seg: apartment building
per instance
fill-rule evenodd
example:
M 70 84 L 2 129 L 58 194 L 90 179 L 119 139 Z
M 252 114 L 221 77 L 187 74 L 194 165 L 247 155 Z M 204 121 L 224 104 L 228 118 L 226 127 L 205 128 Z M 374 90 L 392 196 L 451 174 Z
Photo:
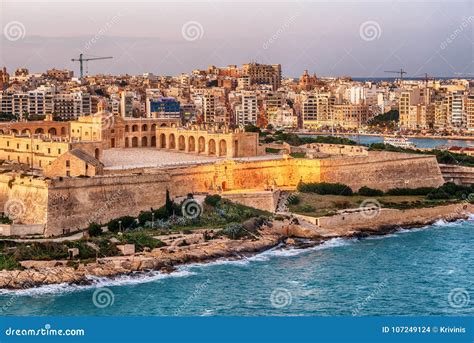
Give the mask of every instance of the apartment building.
M 241 98 L 241 102 L 236 108 L 236 123 L 239 125 L 255 125 L 257 122 L 258 112 L 259 114 L 257 96 L 254 92 L 242 92 Z
M 256 63 L 251 63 L 242 65 L 242 75 L 245 75 L 249 77 L 249 82 L 251 85 L 258 84 L 270 84 L 275 92 L 281 85 L 282 74 L 281 69 L 281 65 L 279 64 L 268 65 Z
M 58 118 L 64 120 L 72 120 L 76 119 L 81 116 L 93 114 L 92 107 L 92 99 L 90 94 L 82 92 L 74 92 L 72 93 L 59 93 L 54 96 L 54 110 L 53 114 L 54 118 Z

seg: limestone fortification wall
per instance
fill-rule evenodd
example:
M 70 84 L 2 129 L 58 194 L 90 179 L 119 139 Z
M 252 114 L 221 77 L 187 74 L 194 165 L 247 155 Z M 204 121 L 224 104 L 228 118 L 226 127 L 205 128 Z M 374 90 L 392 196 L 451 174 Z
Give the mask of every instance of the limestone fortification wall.
M 360 157 L 347 158 L 349 157 L 321 160 L 320 171 L 320 178 L 321 182 L 340 182 L 348 185 L 355 191 L 364 186 L 385 190 L 398 187 L 403 188 L 415 188 L 424 186 L 437 187 L 444 183 L 438 164 L 434 156 L 428 156 L 380 152 L 371 152 L 368 158 Z
M 47 219 L 48 185 L 45 180 L 28 176 L 23 176 L 20 174 L 0 174 L 0 206 L 4 213 L 9 214 L 14 224 L 47 224 Z
M 10 198 L 20 199 L 25 204 L 26 212 L 22 224 L 47 224 L 45 235 L 58 235 L 67 230 L 73 231 L 87 227 L 90 222 L 105 223 L 112 219 L 125 215 L 137 215 L 141 211 L 162 206 L 165 201 L 166 189 L 170 191 L 172 197 L 183 196 L 189 193 L 216 192 L 222 190 L 257 189 L 261 190 L 278 187 L 296 187 L 299 181 L 310 182 L 339 182 L 347 184 L 356 191 L 363 186 L 384 189 L 402 187 L 439 186 L 443 181 L 437 162 L 433 156 L 391 154 L 371 154 L 367 157 L 350 157 L 319 160 L 285 158 L 274 160 L 233 161 L 229 160 L 210 164 L 157 169 L 131 174 L 106 175 L 87 178 L 78 177 L 49 180 L 35 179 L 31 177 L 17 177 L 12 182 L 7 174 L 0 175 L 0 201 L 4 202 Z

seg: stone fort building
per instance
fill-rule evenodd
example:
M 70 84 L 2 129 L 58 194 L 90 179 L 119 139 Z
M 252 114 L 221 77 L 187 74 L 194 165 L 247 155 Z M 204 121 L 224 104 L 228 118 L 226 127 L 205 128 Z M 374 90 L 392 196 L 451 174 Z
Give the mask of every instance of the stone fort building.
M 266 155 L 258 140 L 258 134 L 221 127 L 181 127 L 176 120 L 133 118 L 120 118 L 106 115 L 83 117 L 73 122 L 29 122 L 0 124 L 0 157 L 2 161 L 0 177 L 0 204 L 6 213 L 14 212 L 11 226 L 0 225 L 0 234 L 9 235 L 39 234 L 53 236 L 86 228 L 92 222 L 105 223 L 112 219 L 126 215 L 136 216 L 141 211 L 159 207 L 165 202 L 166 189 L 175 197 L 193 193 L 237 192 L 244 195 L 256 190 L 294 189 L 299 182 L 338 182 L 346 184 L 355 190 L 367 186 L 384 190 L 397 187 L 440 186 L 443 181 L 435 156 L 377 152 L 368 152 L 363 149 L 334 146 L 309 146 L 314 158 L 293 158 L 288 155 Z

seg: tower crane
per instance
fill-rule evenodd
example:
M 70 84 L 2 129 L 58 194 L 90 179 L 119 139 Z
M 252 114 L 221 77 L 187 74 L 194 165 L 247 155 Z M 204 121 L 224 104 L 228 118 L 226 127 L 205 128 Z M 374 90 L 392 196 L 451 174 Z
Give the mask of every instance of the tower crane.
M 78 59 L 71 59 L 71 61 L 80 63 L 80 79 L 84 78 L 83 77 L 83 62 L 89 62 L 87 61 L 98 60 L 110 59 L 114 58 L 110 56 L 106 57 L 98 57 L 84 58 L 82 53 L 81 52 Z
M 401 67 L 399 71 L 383 71 L 386 73 L 399 74 L 400 78 L 400 82 L 402 83 L 404 74 L 408 73 L 405 71 L 404 71 Z

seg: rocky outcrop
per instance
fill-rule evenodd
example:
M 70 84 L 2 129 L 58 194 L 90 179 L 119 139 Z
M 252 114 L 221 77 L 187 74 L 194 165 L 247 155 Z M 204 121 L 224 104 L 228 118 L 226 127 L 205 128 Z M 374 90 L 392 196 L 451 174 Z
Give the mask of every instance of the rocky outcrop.
M 25 261 L 21 264 L 28 269 L 8 271 L 0 271 L 0 288 L 15 289 L 29 288 L 41 285 L 65 283 L 72 284 L 86 284 L 90 282 L 90 276 L 103 277 L 111 277 L 123 274 L 128 274 L 133 272 L 157 270 L 167 273 L 172 272 L 176 265 L 197 262 L 207 262 L 221 258 L 239 258 L 243 256 L 257 253 L 271 248 L 279 244 L 283 240 L 281 236 L 272 232 L 267 228 L 263 228 L 256 239 L 235 240 L 223 239 L 217 239 L 187 246 L 178 246 L 158 248 L 150 252 L 144 253 L 138 255 L 100 258 L 97 262 L 85 265 L 80 263 L 76 268 L 65 266 L 64 261 Z

